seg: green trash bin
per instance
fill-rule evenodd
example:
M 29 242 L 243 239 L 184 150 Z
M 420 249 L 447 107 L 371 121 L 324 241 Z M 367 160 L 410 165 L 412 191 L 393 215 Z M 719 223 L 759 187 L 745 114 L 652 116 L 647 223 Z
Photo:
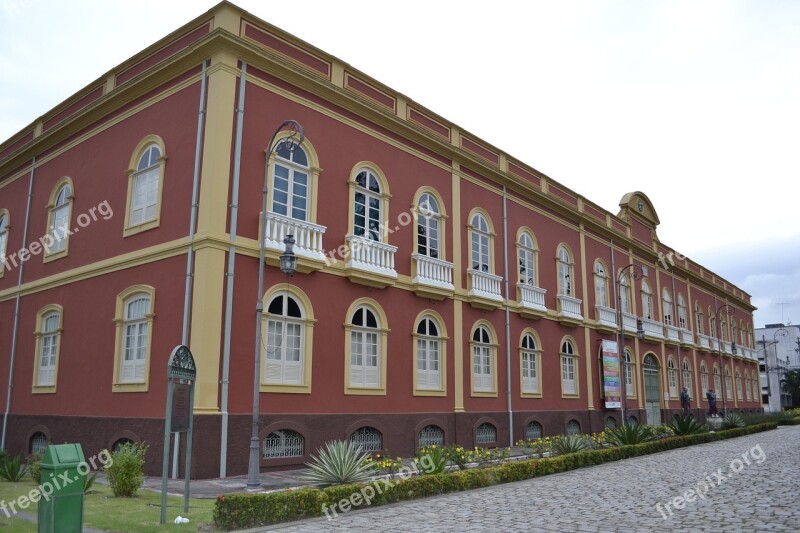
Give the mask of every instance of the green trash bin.
M 87 467 L 80 444 L 63 444 L 61 445 L 49 445 L 41 462 L 41 497 L 38 508 L 38 533 L 82 533 L 84 494 Z

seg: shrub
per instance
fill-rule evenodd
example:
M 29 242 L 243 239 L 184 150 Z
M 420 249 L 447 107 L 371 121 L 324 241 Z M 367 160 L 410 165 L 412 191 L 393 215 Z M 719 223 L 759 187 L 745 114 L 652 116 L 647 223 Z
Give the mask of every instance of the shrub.
M 365 462 L 374 464 L 376 469 L 376 473 L 390 475 L 394 475 L 403 465 L 403 461 L 401 457 L 397 457 L 396 459 L 392 459 L 388 450 L 384 454 L 378 453 L 373 456 L 368 457 Z
M 436 445 L 433 445 L 422 448 L 417 452 L 415 462 L 419 471 L 423 474 L 427 475 L 440 474 L 446 470 L 447 458 L 444 449 Z
M 552 448 L 555 453 L 559 455 L 565 455 L 587 450 L 591 449 L 593 446 L 590 440 L 582 435 L 564 435 L 553 438 L 552 440 Z
M 626 423 L 617 428 L 611 429 L 607 431 L 607 441 L 611 444 L 617 446 L 635 445 L 654 440 L 654 432 L 651 426 L 636 423 L 630 424 Z
M 104 467 L 114 496 L 119 497 L 133 497 L 144 482 L 143 469 L 148 444 L 142 443 L 126 442 L 111 453 L 111 462 Z
M 453 444 L 445 447 L 443 451 L 447 461 L 457 466 L 460 470 L 464 470 L 471 461 L 471 454 L 469 450 L 465 450 L 463 447 Z
M 548 453 L 552 453 L 552 439 L 549 437 L 543 437 L 533 440 L 520 441 L 516 444 L 522 447 L 531 449 L 533 453 L 541 457 Z
M 671 426 L 670 426 L 674 434 L 678 436 L 682 436 L 703 433 L 707 431 L 704 426 L 700 424 L 690 415 L 675 414 Z
M 744 419 L 740 414 L 736 413 L 729 413 L 723 418 L 722 425 L 724 429 L 729 429 L 743 427 L 746 425 Z
M 39 485 L 41 484 L 41 461 L 43 457 L 43 453 L 32 453 L 28 458 L 28 470 L 31 477 L 36 484 Z
M 339 441 L 326 442 L 325 448 L 319 451 L 319 457 L 311 456 L 312 461 L 305 464 L 312 470 L 301 478 L 305 481 L 320 486 L 325 486 L 357 483 L 369 480 L 371 475 L 375 474 L 377 469 L 374 463 L 367 461 L 369 454 L 363 451 L 359 445 L 351 441 Z
M 21 480 L 28 470 L 28 465 L 23 461 L 23 456 L 20 454 L 13 457 L 5 457 L 0 465 L 0 478 L 6 481 L 17 482 Z

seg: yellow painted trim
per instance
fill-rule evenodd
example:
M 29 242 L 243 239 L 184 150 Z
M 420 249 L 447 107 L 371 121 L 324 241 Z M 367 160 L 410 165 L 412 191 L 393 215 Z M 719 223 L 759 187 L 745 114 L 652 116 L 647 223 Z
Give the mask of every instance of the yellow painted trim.
M 453 356 L 454 364 L 454 412 L 464 412 L 464 350 L 463 327 L 463 302 L 458 299 L 453 299 L 454 331 L 454 352 Z
M 452 209 L 453 247 L 453 282 L 455 290 L 458 291 L 462 289 L 462 282 L 464 269 L 463 265 L 462 248 L 462 237 L 461 204 L 461 198 L 460 175 L 458 163 L 454 162 L 451 174 L 451 190 L 453 205 Z M 462 337 L 462 330 L 458 330 L 457 338 Z
M 675 381 L 676 385 L 675 394 L 673 394 L 671 388 L 669 379 L 669 375 L 670 369 L 669 364 L 671 361 L 673 365 L 678 365 L 675 361 L 675 356 L 670 353 L 667 357 L 667 364 L 665 365 L 666 371 L 666 390 L 669 394 L 671 399 L 675 399 L 679 398 L 681 386 L 680 385 L 681 378 L 680 373 L 683 371 L 677 366 L 675 366 L 675 373 L 676 371 Z
M 555 272 L 556 276 L 556 295 L 561 295 L 559 284 L 560 283 L 559 268 L 560 260 L 559 255 L 559 251 L 562 247 L 566 250 L 568 257 L 569 274 L 571 282 L 572 294 L 568 295 L 573 298 L 577 298 L 577 289 L 574 282 L 575 276 L 575 255 L 570 247 L 567 243 L 562 241 L 557 244 L 555 248 L 555 256 L 556 268 Z M 581 277 L 585 280 L 586 276 L 585 275 Z
M 473 397 L 498 397 L 498 377 L 497 354 L 498 346 L 497 341 L 498 337 L 495 329 L 491 322 L 485 319 L 480 319 L 474 323 L 470 331 L 469 342 L 470 350 L 469 354 L 470 358 L 470 395 Z M 491 337 L 490 341 L 492 378 L 492 391 L 476 391 L 474 384 L 474 349 L 475 343 L 472 336 L 479 327 L 486 327 L 489 331 Z
M 52 189 L 47 206 L 48 214 L 46 234 L 51 235 L 51 228 L 53 225 L 53 216 L 57 197 L 62 188 L 67 184 L 70 188 L 71 193 L 67 198 L 67 230 L 72 230 L 71 225 L 71 219 L 76 191 L 72 181 L 70 177 L 64 176 L 58 180 Z M 65 241 L 64 249 L 56 252 L 50 252 L 49 247 L 45 246 L 43 257 L 43 262 L 46 263 L 59 259 L 68 255 L 70 239 L 69 232 L 62 236 Z
M 347 310 L 345 326 L 344 373 L 344 395 L 387 395 L 386 373 L 388 360 L 388 320 L 384 311 L 378 302 L 370 298 L 363 297 L 354 301 Z M 351 322 L 354 313 L 359 306 L 366 306 L 376 313 L 379 322 L 377 331 L 380 339 L 380 364 L 379 387 L 373 388 L 356 387 L 351 385 L 350 380 L 351 336 L 351 332 L 355 327 Z
M 127 237 L 145 231 L 156 228 L 160 226 L 160 215 L 162 208 L 162 202 L 165 174 L 165 166 L 167 159 L 165 145 L 161 137 L 154 134 L 150 134 L 141 139 L 132 153 L 128 168 L 126 172 L 128 176 L 126 207 L 123 232 L 123 237 Z M 136 170 L 140 159 L 143 155 L 143 152 L 153 144 L 157 145 L 161 154 L 159 158 L 159 171 L 156 210 L 156 214 L 154 219 L 147 220 L 131 226 L 130 220 L 133 197 L 133 189 L 136 176 Z
M 413 323 L 412 340 L 413 356 L 411 361 L 413 370 L 412 396 L 432 396 L 443 397 L 447 395 L 447 344 L 448 336 L 445 322 L 439 313 L 431 309 L 427 309 L 419 312 Z M 417 387 L 418 379 L 418 345 L 417 340 L 419 336 L 416 331 L 419 323 L 424 318 L 431 318 L 436 324 L 439 329 L 439 334 L 440 350 L 439 357 L 440 387 L 437 389 L 420 389 Z
M 517 267 L 521 262 L 520 252 L 522 247 L 520 241 L 523 232 L 527 233 L 531 239 L 533 246 L 532 250 L 533 254 L 534 280 L 533 286 L 537 287 L 541 287 L 540 283 L 539 258 L 539 248 L 537 239 L 535 234 L 529 226 L 523 225 L 517 229 L 515 240 L 515 245 L 517 253 Z M 520 283 L 519 276 L 519 268 L 516 268 L 515 277 L 518 283 Z M 518 293 L 518 301 L 521 301 L 521 295 Z
M 303 371 L 303 383 L 298 385 L 288 384 L 267 384 L 265 378 L 266 354 L 262 353 L 260 375 L 260 391 L 276 393 L 297 393 L 308 394 L 312 392 L 311 387 L 313 363 L 313 329 L 316 322 L 311 301 L 303 290 L 296 286 L 286 283 L 273 285 L 265 294 L 263 300 L 262 325 L 262 348 L 266 348 L 267 320 L 271 316 L 268 312 L 269 304 L 274 297 L 280 294 L 287 293 L 301 302 L 305 316 L 303 320 L 304 332 Z
M 355 203 L 355 195 L 358 188 L 356 180 L 358 174 L 362 171 L 367 171 L 373 173 L 380 183 L 381 189 L 377 196 L 380 196 L 381 206 L 381 243 L 389 244 L 389 215 L 391 194 L 389 187 L 389 181 L 379 166 L 372 162 L 368 161 L 360 161 L 352 168 L 348 182 L 349 193 L 348 198 L 348 231 L 347 235 L 355 235 L 354 231 Z
M 300 146 L 304 151 L 307 156 L 309 163 L 307 170 L 309 175 L 309 182 L 307 204 L 308 222 L 316 223 L 317 219 L 318 195 L 318 187 L 319 175 L 321 171 L 319 159 L 317 152 L 306 136 Z M 267 170 L 269 174 L 268 181 L 268 196 L 267 201 L 268 211 L 272 212 L 274 184 L 274 167 L 277 155 L 274 150 L 268 155 Z M 291 131 L 282 131 L 275 136 L 274 146 L 277 146 L 280 141 L 291 136 Z
M 445 204 L 442 197 L 435 188 L 426 185 L 419 188 L 416 192 L 414 196 L 413 202 L 410 207 L 411 212 L 414 218 L 413 229 L 412 253 L 417 253 L 418 233 L 418 219 L 422 213 L 419 203 L 422 195 L 427 193 L 434 197 L 439 206 L 439 216 L 437 217 L 439 221 L 439 259 L 447 262 L 447 233 L 445 225 L 448 217 Z
M 626 349 L 631 355 L 631 364 L 632 366 L 631 371 L 633 393 L 628 394 L 626 389 L 626 399 L 630 399 L 634 400 L 638 398 L 637 389 L 638 382 L 637 375 L 637 358 L 633 348 L 625 346 L 622 353 L 624 358 L 624 353 Z M 624 368 L 623 370 L 623 381 L 624 379 Z
M 561 351 L 561 348 L 565 341 L 569 340 L 576 352 L 572 357 L 575 359 L 580 359 L 580 354 L 577 348 L 578 345 L 575 339 L 572 335 L 564 335 L 561 339 L 558 345 L 559 347 L 559 366 L 560 370 L 559 379 L 561 394 L 561 398 L 574 399 L 580 399 L 580 374 L 578 361 L 573 365 L 575 374 L 575 387 L 576 393 L 572 394 L 568 393 L 564 393 L 563 384 L 563 355 L 569 355 Z
M 35 350 L 33 362 L 32 394 L 52 393 L 57 393 L 58 370 L 61 356 L 61 350 L 64 314 L 62 306 L 55 304 L 51 304 L 43 307 L 38 311 L 36 316 L 35 345 Z M 38 385 L 41 359 L 42 343 L 45 316 L 56 312 L 59 316 L 59 325 L 56 331 L 57 340 L 56 351 L 56 361 L 54 371 L 54 380 L 52 385 Z
M 543 398 L 542 368 L 542 360 L 543 346 L 537 332 L 532 328 L 524 328 L 519 336 L 518 347 L 518 351 L 520 398 Z M 529 334 L 533 337 L 536 345 L 534 352 L 536 360 L 536 364 L 538 387 L 538 393 L 524 392 L 524 380 L 522 368 L 522 342 L 524 337 Z
M 149 372 L 151 364 L 151 353 L 155 304 L 155 289 L 148 285 L 134 285 L 117 294 L 114 320 L 116 329 L 114 363 L 112 386 L 112 392 L 147 392 L 149 388 Z M 144 371 L 144 382 L 121 382 L 120 374 L 125 342 L 125 306 L 130 298 L 139 294 L 146 294 L 150 299 L 149 313 L 146 314 L 148 327 Z

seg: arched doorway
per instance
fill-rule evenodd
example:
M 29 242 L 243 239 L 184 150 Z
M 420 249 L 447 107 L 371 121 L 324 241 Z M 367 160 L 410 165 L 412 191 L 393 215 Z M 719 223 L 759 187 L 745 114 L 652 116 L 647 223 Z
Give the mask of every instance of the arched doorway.
M 644 359 L 643 371 L 644 375 L 645 401 L 645 406 L 647 418 L 647 424 L 652 425 L 657 425 L 661 424 L 661 413 L 660 398 L 661 394 L 660 385 L 659 367 L 658 362 L 654 355 L 647 354 Z

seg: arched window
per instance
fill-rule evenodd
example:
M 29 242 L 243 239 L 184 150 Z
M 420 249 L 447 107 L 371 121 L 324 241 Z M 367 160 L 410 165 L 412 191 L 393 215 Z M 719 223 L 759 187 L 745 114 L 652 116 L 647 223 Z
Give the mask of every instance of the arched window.
M 574 297 L 573 278 L 573 265 L 570 252 L 568 250 L 565 246 L 560 246 L 557 250 L 557 262 L 558 284 L 558 294 L 562 296 Z
M 636 397 L 635 382 L 635 365 L 630 350 L 625 348 L 623 358 L 625 382 L 626 398 Z
M 473 392 L 478 392 L 489 393 L 494 392 L 494 368 L 495 364 L 494 357 L 494 346 L 493 337 L 489 329 L 482 325 L 474 329 L 472 337 L 473 371 Z
M 630 425 L 634 425 L 638 424 L 638 419 L 636 416 L 632 415 L 631 414 L 628 418 L 628 424 Z
M 730 367 L 725 366 L 725 395 L 727 400 L 733 400 L 733 382 Z
M 605 428 L 608 429 L 613 429 L 617 427 L 617 422 L 615 418 L 611 416 L 607 416 L 605 419 Z
M 731 329 L 731 337 L 730 337 L 733 344 L 737 343 L 736 342 L 737 336 L 737 327 L 734 319 L 732 318 L 730 323 Z
M 642 316 L 647 319 L 652 319 L 653 315 L 652 296 L 652 292 L 649 285 L 648 281 L 645 279 L 643 279 L 641 293 L 642 291 Z
M 541 438 L 543 435 L 543 429 L 541 424 L 534 421 L 527 424 L 525 429 L 525 433 L 526 439 L 532 441 Z
M 493 424 L 487 423 L 482 423 L 476 430 L 476 444 L 484 444 L 493 443 L 497 441 L 497 432 L 496 428 Z
M 608 290 L 608 280 L 604 264 L 600 260 L 596 260 L 594 264 L 595 297 L 595 304 L 604 307 L 609 307 Z
M 668 372 L 669 390 L 670 396 L 674 397 L 678 396 L 678 382 L 677 368 L 674 359 L 670 356 L 668 359 Z
M 562 388 L 562 394 L 567 395 L 578 395 L 577 380 L 578 376 L 577 374 L 578 370 L 575 359 L 576 353 L 573 344 L 569 339 L 565 339 L 561 345 L 561 354 Z
M 577 420 L 573 419 L 568 422 L 567 427 L 567 435 L 581 435 L 581 428 L 580 424 Z
M 44 454 L 46 451 L 49 444 L 48 438 L 44 433 L 40 432 L 35 432 L 32 436 L 30 440 L 30 444 L 29 449 L 31 454 Z
M 522 394 L 537 394 L 541 393 L 540 384 L 539 356 L 541 352 L 537 345 L 535 337 L 530 333 L 526 333 L 522 336 L 520 348 L 522 376 Z
M 491 273 L 493 269 L 491 263 L 490 235 L 490 231 L 488 223 L 485 217 L 480 213 L 475 213 L 471 220 L 471 269 Z
M 429 316 L 425 316 L 418 322 L 416 331 L 417 357 L 416 384 L 418 390 L 442 390 L 442 342 L 440 328 L 436 320 Z
M 760 402 L 761 400 L 761 393 L 760 374 L 755 370 L 753 370 L 752 375 L 751 385 L 752 389 L 752 400 Z
M 684 330 L 688 330 L 687 323 L 687 310 L 685 300 L 683 295 L 680 292 L 678 295 L 678 313 L 679 327 Z
M 115 320 L 117 328 L 117 332 L 114 381 L 114 391 L 121 392 L 146 392 L 148 387 L 149 363 L 153 321 L 154 315 L 153 310 L 154 306 L 155 292 L 152 287 L 144 285 L 139 285 L 128 288 L 118 295 Z
M 154 143 L 146 147 L 138 161 L 136 169 L 133 175 L 133 187 L 132 202 L 130 213 L 129 225 L 133 226 L 156 219 L 158 215 L 160 164 L 161 152 L 159 146 Z
M 737 395 L 737 399 L 742 402 L 743 399 L 743 392 L 742 377 L 740 371 L 737 369 L 735 372 L 736 387 Z
M 703 334 L 703 329 L 704 317 L 702 309 L 699 302 L 696 302 L 695 307 L 696 323 L 697 333 L 701 335 Z
M 384 242 L 383 222 L 384 198 L 382 192 L 381 181 L 375 173 L 368 169 L 361 169 L 355 177 L 354 214 L 354 235 L 380 242 Z
M 702 397 L 704 398 L 709 389 L 709 377 L 707 368 L 705 363 L 701 363 L 700 374 L 701 372 L 701 377 Z
M 37 315 L 36 339 L 37 355 L 36 359 L 37 363 L 34 375 L 34 392 L 55 392 L 57 377 L 58 362 L 61 344 L 62 320 L 62 308 L 57 305 L 50 305 L 41 309 Z
M 727 313 L 726 309 L 720 317 L 720 321 L 721 337 L 723 342 L 727 342 L 729 333 L 728 328 Z
M 58 185 L 49 208 L 48 237 L 46 240 L 46 255 L 52 255 L 66 252 L 69 236 L 73 191 L 71 183 L 67 179 L 63 179 Z
M 692 396 L 692 387 L 691 368 L 688 360 L 684 358 L 683 365 L 683 385 L 687 390 L 691 398 Z
M 538 286 L 536 267 L 536 247 L 532 235 L 527 231 L 521 231 L 519 235 L 518 247 L 519 259 L 519 283 L 534 286 Z
M 417 234 L 417 253 L 426 256 L 436 259 L 441 258 L 441 213 L 439 205 L 437 201 L 433 195 L 429 193 L 423 193 L 420 197 L 418 205 Z
M 435 425 L 428 425 L 421 430 L 418 436 L 418 447 L 423 448 L 434 445 L 439 446 L 444 446 L 445 440 L 445 435 L 443 429 Z
M 665 287 L 662 291 L 662 299 L 663 313 L 664 323 L 668 325 L 673 325 L 673 304 L 672 297 L 668 290 Z
M 283 140 L 278 142 L 275 154 L 273 169 L 272 200 L 271 211 L 278 214 L 302 221 L 310 221 L 309 208 L 311 204 L 310 191 L 310 168 L 308 156 L 302 146 Z
M 714 389 L 717 394 L 721 396 L 721 380 L 720 371 L 719 367 L 715 364 L 713 368 L 714 380 Z
M 8 223 L 9 217 L 4 211 L 0 211 L 0 277 L 4 273 L 8 240 Z
M 262 459 L 268 459 L 292 457 L 301 457 L 305 455 L 304 448 L 304 436 L 290 429 L 283 429 L 274 431 L 268 434 L 263 442 L 262 455 Z
M 752 390 L 750 380 L 751 380 L 750 375 L 750 371 L 745 369 L 744 374 L 744 393 L 747 401 L 752 401 Z
M 381 348 L 380 344 L 381 340 L 380 328 L 376 313 L 368 306 L 364 305 L 358 307 L 351 317 L 352 328 L 350 332 L 350 386 L 357 388 L 379 388 L 381 384 Z
M 372 452 L 376 451 L 380 451 L 383 449 L 382 438 L 382 433 L 378 430 L 372 427 L 365 426 L 356 430 L 350 437 L 350 441 L 361 447 L 362 451 Z
M 266 339 L 263 383 L 274 385 L 302 385 L 304 381 L 305 341 L 305 312 L 302 304 L 288 292 L 280 292 L 272 298 L 267 307 Z
M 708 312 L 709 336 L 714 337 L 717 335 L 716 324 L 716 318 L 714 315 L 714 311 L 709 305 Z

